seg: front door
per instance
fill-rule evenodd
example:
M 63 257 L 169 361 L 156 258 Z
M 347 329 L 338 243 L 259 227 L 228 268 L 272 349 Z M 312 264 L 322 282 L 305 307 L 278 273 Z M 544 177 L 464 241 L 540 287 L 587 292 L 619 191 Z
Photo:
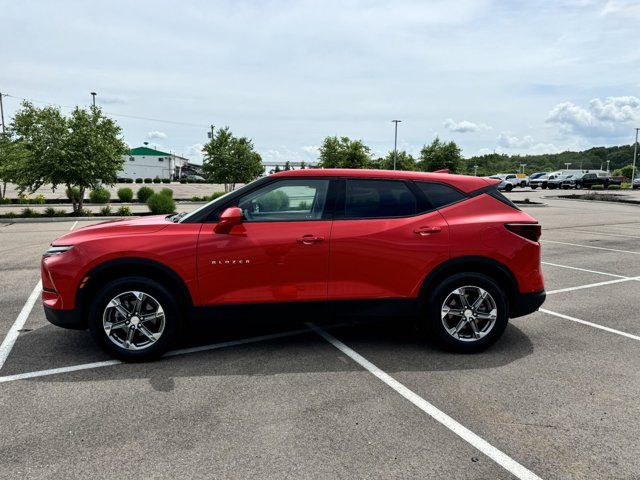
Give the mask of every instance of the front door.
M 243 223 L 233 228 L 229 234 L 218 234 L 214 232 L 215 224 L 205 224 L 201 230 L 198 246 L 198 271 L 200 298 L 204 305 L 277 302 L 327 301 L 328 264 L 331 220 L 324 219 L 325 207 L 330 181 L 326 179 L 282 178 L 241 197 L 234 202 L 243 212 Z

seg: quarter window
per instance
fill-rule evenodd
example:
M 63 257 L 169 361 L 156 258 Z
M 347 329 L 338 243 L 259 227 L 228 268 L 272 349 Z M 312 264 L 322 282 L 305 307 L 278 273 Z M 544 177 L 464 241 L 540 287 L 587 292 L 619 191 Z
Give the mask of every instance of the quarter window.
M 414 183 L 416 184 L 427 198 L 432 208 L 436 209 L 462 200 L 466 197 L 462 193 L 452 187 L 440 183 L 420 182 L 419 181 Z
M 386 180 L 371 180 L 349 179 L 346 184 L 345 218 L 379 218 L 415 215 L 417 211 L 416 199 L 406 184 L 402 181 Z
M 318 220 L 322 218 L 329 184 L 329 180 L 310 179 L 294 179 L 277 181 L 239 198 L 238 205 L 242 210 L 246 222 L 282 221 L 301 221 Z

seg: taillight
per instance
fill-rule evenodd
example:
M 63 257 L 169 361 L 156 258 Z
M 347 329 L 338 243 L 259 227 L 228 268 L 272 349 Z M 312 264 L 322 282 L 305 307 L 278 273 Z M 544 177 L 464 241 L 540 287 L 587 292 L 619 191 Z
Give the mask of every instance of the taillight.
M 512 223 L 510 224 L 505 224 L 505 227 L 510 231 L 526 239 L 530 240 L 534 242 L 538 242 L 541 236 L 542 230 L 540 224 L 536 223 L 532 223 L 528 224 L 524 223 Z

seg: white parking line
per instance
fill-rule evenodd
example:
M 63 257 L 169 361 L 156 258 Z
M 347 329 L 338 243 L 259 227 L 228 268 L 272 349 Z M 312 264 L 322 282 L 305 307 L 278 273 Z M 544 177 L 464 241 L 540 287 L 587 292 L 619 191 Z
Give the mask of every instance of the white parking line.
M 585 325 L 605 331 L 626 337 L 635 340 L 640 341 L 640 336 L 635 335 L 625 332 L 608 327 L 598 324 L 573 317 L 556 312 L 545 309 L 540 308 L 539 311 L 544 313 Z
M 616 234 L 600 232 L 596 232 L 583 230 L 579 230 L 571 229 L 570 232 L 584 233 L 598 236 L 602 235 L 603 236 L 609 236 L 618 237 L 629 238 L 640 239 L 640 236 L 636 236 L 620 234 Z
M 349 347 L 322 329 L 312 324 L 308 324 L 313 330 L 339 350 L 413 404 L 432 418 L 447 428 L 515 476 L 520 479 L 532 480 L 537 479 L 541 478 L 523 466 L 500 450 L 493 446 L 473 432 L 399 382 Z
M 610 251 L 620 253 L 625 253 L 637 255 L 640 255 L 640 252 L 623 250 L 616 249 L 612 249 L 603 247 L 590 246 L 578 244 L 564 242 L 548 240 L 545 239 L 542 243 L 551 243 L 564 245 L 571 246 L 581 247 L 591 249 L 595 249 L 599 250 Z
M 622 275 L 615 274 L 604 272 L 587 269 L 576 267 L 564 265 L 548 262 L 541 262 L 541 264 L 551 266 L 568 269 L 590 273 L 598 274 L 608 276 L 619 278 L 630 278 L 630 277 Z
M 607 281 L 588 284 L 577 286 L 548 291 L 546 293 L 547 295 L 568 292 L 596 287 L 614 284 L 625 282 L 634 281 L 640 280 L 640 277 L 631 277 L 629 278 L 625 278 Z
M 42 290 L 42 284 L 40 280 L 31 293 L 15 321 L 0 346 L 0 368 L 1 370 L 14 345 L 19 335 L 19 330 L 22 329 L 35 303 L 40 297 Z
M 71 228 L 69 229 L 70 231 L 74 229 L 78 223 L 78 221 L 74 221 L 76 222 L 71 226 Z
M 168 352 L 162 357 L 169 357 L 213 350 L 268 340 L 298 335 L 311 332 L 309 328 L 301 329 L 253 337 L 237 340 L 181 349 Z M 106 361 L 89 363 L 36 371 L 4 376 L 0 376 L 0 383 L 22 380 L 90 369 L 94 369 L 114 365 L 119 365 L 125 363 L 119 360 L 108 360 Z

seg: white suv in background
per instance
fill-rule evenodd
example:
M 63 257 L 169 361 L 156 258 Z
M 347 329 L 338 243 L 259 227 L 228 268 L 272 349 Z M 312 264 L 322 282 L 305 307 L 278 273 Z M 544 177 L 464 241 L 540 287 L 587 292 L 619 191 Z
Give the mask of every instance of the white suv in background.
M 529 177 L 525 176 L 519 176 L 516 174 L 495 174 L 489 178 L 502 180 L 502 184 L 498 187 L 502 190 L 511 191 L 515 187 L 524 187 L 528 186 L 529 182 Z

